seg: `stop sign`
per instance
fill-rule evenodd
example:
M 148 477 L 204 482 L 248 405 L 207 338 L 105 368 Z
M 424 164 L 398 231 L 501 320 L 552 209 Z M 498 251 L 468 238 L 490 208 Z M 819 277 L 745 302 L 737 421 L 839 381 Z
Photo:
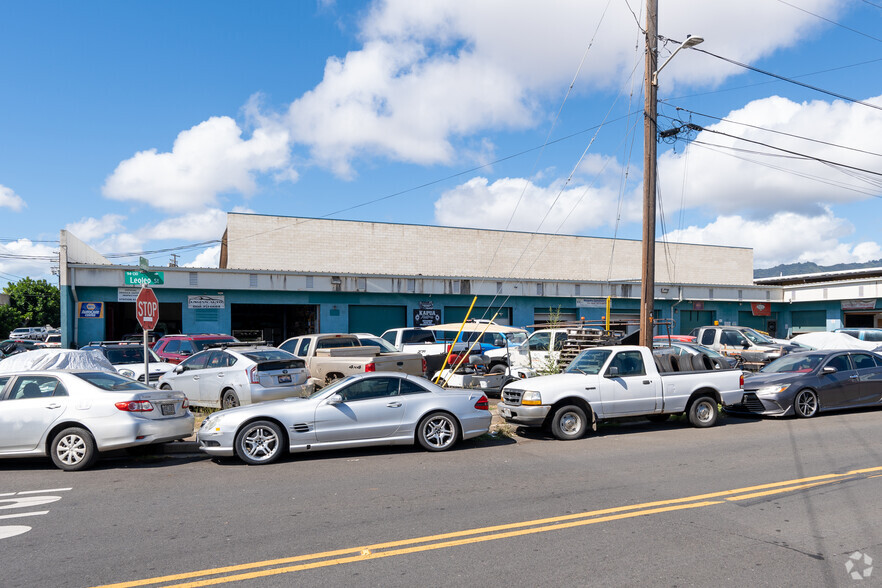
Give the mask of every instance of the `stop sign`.
M 139 293 L 136 302 L 136 315 L 139 323 L 145 331 L 153 330 L 157 323 L 159 318 L 158 302 L 152 289 L 144 287 Z

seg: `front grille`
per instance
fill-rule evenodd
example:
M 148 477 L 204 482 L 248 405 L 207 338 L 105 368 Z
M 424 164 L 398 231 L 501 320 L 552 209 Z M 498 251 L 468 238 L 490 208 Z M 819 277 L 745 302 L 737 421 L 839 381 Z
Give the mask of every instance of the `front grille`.
M 155 382 L 159 380 L 163 374 L 161 373 L 153 373 L 149 375 L 149 381 L 151 382 Z M 143 382 L 144 380 L 144 375 L 142 374 L 138 376 L 138 381 Z
M 512 405 L 516 406 L 521 404 L 521 399 L 524 391 L 519 390 L 507 388 L 503 390 L 503 399 L 505 404 Z
M 763 412 L 766 410 L 760 399 L 759 399 L 755 393 L 744 393 L 742 400 L 742 406 L 747 410 L 751 412 Z

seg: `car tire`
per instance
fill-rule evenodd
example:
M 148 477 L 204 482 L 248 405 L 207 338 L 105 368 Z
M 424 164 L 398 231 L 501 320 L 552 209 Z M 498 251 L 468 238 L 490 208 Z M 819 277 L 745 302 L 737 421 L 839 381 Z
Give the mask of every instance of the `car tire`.
M 65 471 L 78 471 L 89 467 L 95 460 L 98 454 L 93 436 L 86 430 L 79 427 L 70 427 L 60 431 L 54 436 L 50 445 L 50 455 L 53 462 L 57 467 Z
M 420 445 L 426 450 L 435 452 L 444 451 L 453 447 L 458 439 L 459 433 L 459 428 L 457 420 L 450 414 L 443 412 L 434 412 L 427 415 L 420 420 L 417 429 L 417 439 Z
M 804 418 L 810 418 L 816 415 L 819 408 L 819 404 L 817 395 L 813 390 L 807 389 L 802 389 L 795 395 L 793 403 L 794 411 L 797 417 Z
M 505 364 L 499 363 L 491 367 L 489 371 L 490 374 L 504 374 L 508 368 Z
M 554 437 L 560 440 L 573 440 L 578 439 L 584 436 L 588 430 L 589 424 L 588 418 L 585 412 L 581 407 L 574 405 L 566 405 L 557 409 L 552 416 L 551 425 L 551 430 Z
M 232 408 L 240 406 L 240 401 L 237 395 L 233 390 L 229 389 L 225 389 L 222 393 L 221 398 L 221 408 L 224 409 Z
M 170 385 L 165 383 L 160 386 L 161 391 L 162 390 L 171 391 L 172 389 Z
M 280 457 L 284 449 L 284 435 L 282 429 L 275 422 L 261 420 L 249 423 L 240 429 L 235 438 L 234 445 L 235 453 L 245 462 L 250 465 L 260 465 L 272 463 Z
M 692 425 L 699 428 L 705 428 L 713 426 L 716 422 L 719 413 L 717 401 L 713 398 L 708 396 L 704 396 L 696 399 L 691 405 L 688 411 L 689 420 Z
M 664 414 L 654 414 L 646 415 L 647 420 L 652 423 L 663 423 L 669 420 L 670 416 L 671 416 L 669 412 Z

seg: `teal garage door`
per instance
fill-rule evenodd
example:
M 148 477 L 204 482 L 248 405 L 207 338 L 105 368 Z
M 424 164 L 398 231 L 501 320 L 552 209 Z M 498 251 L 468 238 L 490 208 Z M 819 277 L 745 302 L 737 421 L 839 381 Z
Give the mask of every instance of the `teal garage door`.
M 389 329 L 407 326 L 407 319 L 406 306 L 357 305 L 349 305 L 349 333 L 371 333 L 377 336 Z
M 679 313 L 679 325 L 675 325 L 672 334 L 677 334 L 688 335 L 694 328 L 713 325 L 714 317 L 714 311 L 681 310 Z

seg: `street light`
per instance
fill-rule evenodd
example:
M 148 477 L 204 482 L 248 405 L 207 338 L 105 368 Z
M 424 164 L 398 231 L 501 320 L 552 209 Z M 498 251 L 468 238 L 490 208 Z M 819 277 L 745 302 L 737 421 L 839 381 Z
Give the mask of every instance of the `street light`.
M 656 176 L 657 142 L 657 90 L 658 74 L 681 49 L 693 47 L 703 42 L 703 38 L 688 36 L 663 64 L 656 69 L 657 45 L 658 0 L 647 0 L 646 33 L 645 91 L 644 126 L 644 181 L 643 204 L 643 225 L 640 318 L 639 344 L 651 348 L 653 344 L 653 336 L 655 272 Z

